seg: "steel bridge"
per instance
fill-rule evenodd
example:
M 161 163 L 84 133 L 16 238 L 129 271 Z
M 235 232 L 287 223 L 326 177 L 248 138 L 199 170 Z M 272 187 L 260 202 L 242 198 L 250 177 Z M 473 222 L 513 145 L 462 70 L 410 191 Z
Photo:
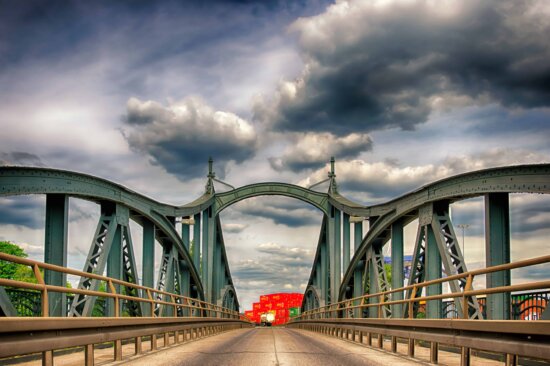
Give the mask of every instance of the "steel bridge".
M 142 339 L 147 336 L 155 350 L 157 334 L 164 334 L 165 344 L 180 342 L 231 329 L 251 327 L 251 323 L 238 314 L 239 304 L 227 258 L 220 216 L 224 209 L 240 201 L 257 196 L 275 195 L 298 199 L 318 209 L 323 218 L 314 259 L 302 306 L 302 315 L 291 322 L 287 327 L 308 330 L 372 345 L 373 338 L 381 348 L 387 340 L 395 353 L 398 342 L 408 342 L 408 355 L 412 357 L 419 340 L 429 343 L 431 362 L 437 363 L 439 343 L 460 349 L 462 364 L 470 364 L 470 348 L 506 354 L 506 364 L 516 364 L 518 355 L 550 360 L 550 311 L 547 306 L 550 280 L 512 285 L 510 270 L 548 264 L 550 256 L 533 253 L 533 259 L 512 263 L 510 259 L 510 193 L 523 193 L 541 197 L 550 193 L 550 164 L 511 166 L 471 172 L 437 181 L 383 204 L 367 206 L 352 201 L 339 194 L 333 158 L 324 192 L 285 183 L 257 183 L 219 193 L 215 189 L 216 177 L 210 160 L 205 193 L 193 202 L 180 206 L 161 203 L 108 180 L 75 172 L 43 168 L 0 167 L 0 196 L 46 195 L 44 262 L 39 262 L 0 253 L 0 261 L 10 261 L 31 267 L 35 277 L 34 283 L 0 279 L 0 358 L 42 351 L 43 364 L 53 364 L 53 350 L 81 345 L 86 350 L 86 364 L 94 364 L 94 344 L 114 341 L 115 359 L 122 359 L 122 339 L 134 339 L 136 354 L 141 352 Z M 460 248 L 450 212 L 450 204 L 474 197 L 483 197 L 485 202 L 485 268 L 469 271 Z M 98 203 L 101 214 L 82 270 L 67 268 L 69 203 L 72 197 Z M 512 320 L 513 294 L 519 291 L 538 291 L 534 306 L 543 320 Z M 40 294 L 39 306 L 34 317 L 20 317 L 12 294 L 17 288 Z M 404 227 L 414 222 L 418 225 L 407 284 L 404 274 Z M 130 230 L 130 220 L 142 226 L 142 273 L 138 272 Z M 391 282 L 385 269 L 384 247 L 391 245 Z M 155 241 L 162 246 L 161 265 L 155 269 Z M 66 288 L 67 275 L 79 276 L 78 288 Z M 486 288 L 474 289 L 473 280 L 482 276 L 486 277 Z M 175 228 L 181 224 L 181 236 Z

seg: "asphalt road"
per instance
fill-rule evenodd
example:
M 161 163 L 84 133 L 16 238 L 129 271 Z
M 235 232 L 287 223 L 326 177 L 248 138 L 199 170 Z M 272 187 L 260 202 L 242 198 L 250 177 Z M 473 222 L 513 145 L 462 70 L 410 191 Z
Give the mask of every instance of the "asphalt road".
M 301 366 L 314 365 L 388 365 L 395 366 L 424 364 L 411 360 L 349 342 L 305 331 L 283 328 L 251 328 L 232 331 L 176 346 L 137 358 L 133 358 L 122 363 L 129 365 L 153 365 L 180 366 L 230 365 L 256 366 L 271 365 L 297 365 Z

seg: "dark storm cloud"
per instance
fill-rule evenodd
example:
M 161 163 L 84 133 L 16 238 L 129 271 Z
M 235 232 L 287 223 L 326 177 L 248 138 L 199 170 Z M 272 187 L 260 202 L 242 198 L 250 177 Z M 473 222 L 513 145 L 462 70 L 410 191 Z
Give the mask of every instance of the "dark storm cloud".
M 435 108 L 451 107 L 457 104 L 497 102 L 508 108 L 531 108 L 550 106 L 550 44 L 547 39 L 550 29 L 550 12 L 545 1 L 494 1 L 420 2 L 392 2 L 382 5 L 369 2 L 339 2 L 317 17 L 299 19 L 292 28 L 299 36 L 301 49 L 306 66 L 302 74 L 297 81 L 282 83 L 272 100 L 261 100 L 255 106 L 255 118 L 271 123 L 276 129 L 287 131 L 328 131 L 342 136 L 354 131 L 370 131 L 394 127 L 409 130 L 426 121 Z
M 540 235 L 541 230 L 550 230 L 550 197 L 546 197 L 549 195 L 512 195 L 510 201 L 510 222 L 512 234 L 523 237 L 528 236 L 535 236 Z
M 205 165 L 211 155 L 217 164 L 222 166 L 222 171 L 217 171 L 220 176 L 225 175 L 225 165 L 230 161 L 241 162 L 252 157 L 256 150 L 256 134 L 253 127 L 246 121 L 231 113 L 214 110 L 203 101 L 197 98 L 187 98 L 181 102 L 173 103 L 166 107 L 154 101 L 141 101 L 132 97 L 128 102 L 126 115 L 124 119 L 127 127 L 123 133 L 131 148 L 150 156 L 152 163 L 160 165 L 170 173 L 183 180 L 204 175 Z
M 270 202 L 264 199 L 251 198 L 235 206 L 235 210 L 242 214 L 253 217 L 259 217 L 271 220 L 276 224 L 284 225 L 290 227 L 297 227 L 311 225 L 320 225 L 319 211 L 311 206 L 294 199 L 278 197 L 277 201 Z
M 0 224 L 23 226 L 32 229 L 39 229 L 44 227 L 45 213 L 45 202 L 39 198 L 34 196 L 19 196 L 21 197 L 0 198 Z

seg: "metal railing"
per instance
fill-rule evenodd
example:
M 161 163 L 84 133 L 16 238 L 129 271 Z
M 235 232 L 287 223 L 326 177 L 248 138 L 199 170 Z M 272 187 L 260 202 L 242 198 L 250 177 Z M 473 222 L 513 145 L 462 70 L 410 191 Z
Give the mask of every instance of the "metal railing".
M 120 307 L 123 301 L 132 301 L 149 304 L 150 308 L 150 313 L 152 317 L 162 316 L 162 314 L 156 315 L 156 307 L 165 306 L 172 308 L 174 314 L 178 314 L 178 310 L 186 310 L 187 315 L 191 317 L 216 317 L 234 319 L 240 319 L 238 311 L 227 309 L 217 305 L 189 297 L 160 290 L 96 274 L 81 271 L 10 255 L 0 252 L 0 260 L 28 266 L 32 269 L 36 283 L 0 278 L 0 286 L 40 291 L 41 317 L 49 317 L 49 307 L 48 292 L 56 292 L 70 294 L 80 294 L 88 296 L 94 296 L 114 300 L 114 317 L 121 317 Z M 45 284 L 41 270 L 48 270 L 87 278 L 104 282 L 109 292 L 104 292 Z M 123 294 L 117 287 L 124 288 L 133 288 L 138 292 L 147 296 L 142 297 Z M 171 301 L 164 301 L 163 298 Z
M 430 362 L 437 364 L 439 345 L 443 344 L 459 350 L 461 365 L 469 365 L 472 349 L 503 355 L 506 365 L 517 365 L 519 357 L 531 358 L 550 361 L 550 320 L 538 320 L 547 309 L 550 280 L 473 290 L 472 285 L 475 277 L 493 273 L 549 263 L 550 255 L 467 272 L 374 294 L 368 294 L 307 311 L 290 321 L 289 327 L 302 329 L 349 340 L 372 346 L 375 338 L 377 348 L 384 349 L 386 339 L 392 352 L 397 352 L 398 339 L 405 340 L 408 357 L 415 357 L 415 348 L 420 342 L 429 345 Z M 515 300 L 510 302 L 510 312 L 519 316 L 521 320 L 489 320 L 469 319 L 470 310 L 474 310 L 471 297 L 534 290 L 545 290 L 527 294 L 514 294 Z M 428 286 L 438 285 L 465 278 L 465 287 L 461 291 L 425 296 L 420 296 Z M 429 305 L 431 300 L 441 306 L 441 319 L 428 318 L 420 319 L 415 318 L 415 309 L 421 304 Z M 384 317 L 383 307 L 393 305 L 404 307 L 401 317 Z M 485 311 L 488 298 L 477 298 L 478 303 Z M 408 295 L 408 298 L 394 299 L 385 302 L 393 294 Z M 528 310 L 537 316 L 521 316 Z M 450 307 L 455 307 L 446 314 L 443 305 Z M 376 317 L 364 317 L 370 313 L 377 313 Z M 461 306 L 464 311 L 457 310 Z
M 6 293 L 12 293 L 25 298 L 22 305 L 21 313 L 31 316 L 0 317 L 0 358 L 18 356 L 33 353 L 41 353 L 42 365 L 54 365 L 54 350 L 78 347 L 84 347 L 84 364 L 94 366 L 94 345 L 112 341 L 115 361 L 122 360 L 122 347 L 124 339 L 134 343 L 136 355 L 142 353 L 142 342 L 147 339 L 150 343 L 150 350 L 155 350 L 159 347 L 157 342 L 159 333 L 164 340 L 163 346 L 185 342 L 226 331 L 253 326 L 250 322 L 241 317 L 238 312 L 196 299 L 127 282 L 121 280 L 0 253 L 0 260 L 27 266 L 32 269 L 36 283 L 0 278 L 0 286 L 7 287 Z M 99 297 L 101 299 L 114 301 L 114 317 L 49 317 L 49 296 L 51 292 L 65 293 L 70 297 L 74 294 Z M 48 270 L 105 282 L 107 292 L 65 287 L 45 284 L 42 272 Z M 150 307 L 150 316 L 126 316 L 121 310 L 123 302 L 134 302 L 144 303 Z M 166 306 L 174 311 L 163 317 L 161 312 L 157 315 L 155 311 L 159 306 Z M 127 288 L 135 289 L 138 296 L 132 296 L 122 293 Z
M 509 270 L 550 263 L 550 255 L 470 271 L 399 288 L 373 294 L 367 294 L 303 312 L 296 320 L 338 318 L 356 318 L 353 310 L 358 309 L 361 313 L 368 308 L 377 307 L 378 318 L 382 318 L 383 307 L 402 304 L 406 305 L 406 318 L 414 319 L 414 305 L 435 300 L 452 299 L 461 301 L 463 311 L 462 317 L 467 320 L 470 308 L 469 299 L 474 296 L 534 290 L 550 289 L 550 280 L 495 287 L 476 290 L 472 290 L 472 284 L 475 277 L 501 271 Z M 425 296 L 416 296 L 429 286 L 441 284 L 460 279 L 466 279 L 466 285 L 462 291 Z M 389 296 L 396 293 L 409 294 L 407 299 L 386 301 Z

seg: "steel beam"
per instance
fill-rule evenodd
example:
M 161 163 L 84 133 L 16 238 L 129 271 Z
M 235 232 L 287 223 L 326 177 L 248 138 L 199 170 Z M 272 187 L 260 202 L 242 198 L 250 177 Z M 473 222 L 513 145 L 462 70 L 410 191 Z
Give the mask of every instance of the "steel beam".
M 441 278 L 442 272 L 441 256 L 437 244 L 433 230 L 431 225 L 424 226 L 425 233 L 425 237 L 427 237 L 426 252 L 425 280 L 428 281 Z M 426 307 L 426 318 L 438 319 L 442 317 L 442 300 L 428 300 Z M 441 283 L 427 286 L 426 292 L 427 296 L 434 295 L 438 295 L 442 293 L 442 286 Z
M 328 253 L 327 252 L 327 241 L 326 228 L 325 230 L 324 237 L 320 244 L 321 245 L 320 249 L 321 273 L 321 281 L 320 285 L 322 300 L 326 303 L 324 304 L 329 304 L 329 277 L 328 279 L 329 271 L 329 261 L 327 257 Z
M 0 317 L 16 317 L 17 315 L 17 311 L 13 305 L 8 295 L 3 286 L 0 286 Z
M 193 236 L 193 263 L 198 273 L 202 275 L 200 268 L 200 258 L 201 236 L 201 215 L 202 214 L 198 213 L 194 215 Z
M 202 266 L 201 274 L 201 278 L 203 285 L 204 292 L 206 299 L 211 298 L 208 294 L 208 284 L 207 280 L 208 276 L 208 255 L 209 229 L 210 224 L 209 212 L 210 208 L 202 211 L 202 224 L 201 257 L 201 268 Z
M 362 272 L 365 267 L 365 260 L 360 261 L 354 272 L 354 278 L 353 297 L 355 298 L 363 295 L 364 287 L 362 280 Z M 354 318 L 358 318 L 362 317 L 362 308 L 357 308 L 354 312 Z M 360 305 L 362 300 L 357 300 L 354 305 Z
M 142 223 L 143 230 L 142 239 L 142 285 L 147 287 L 154 288 L 154 283 L 155 247 L 155 226 L 151 221 L 144 219 Z M 149 306 L 143 307 L 144 315 L 151 316 L 151 311 Z
M 115 233 L 108 256 L 107 263 L 107 277 L 123 280 L 122 270 L 123 266 L 122 255 L 122 238 L 121 227 L 117 225 Z M 106 299 L 107 303 L 106 312 L 105 316 L 109 316 L 110 317 L 115 316 L 116 311 L 115 306 L 114 299 Z M 119 294 L 120 292 L 120 286 L 115 284 L 114 287 Z M 107 292 L 110 292 L 109 286 L 107 286 Z M 120 313 L 121 303 L 119 306 L 119 315 Z
M 101 214 L 87 258 L 83 270 L 84 272 L 102 274 L 104 273 L 107 263 L 107 258 L 117 230 L 116 206 L 113 204 L 105 203 L 101 205 Z M 87 296 L 76 293 L 71 305 L 70 316 L 91 316 L 96 298 L 95 296 Z M 99 281 L 81 277 L 78 288 L 96 291 L 99 289 Z
M 46 194 L 45 243 L 44 262 L 65 267 L 67 266 L 67 248 L 68 244 L 67 240 L 68 226 L 68 211 L 69 199 L 67 195 L 61 194 Z M 49 314 L 51 316 L 65 316 L 67 311 L 66 293 L 48 292 Z M 46 284 L 60 286 L 66 286 L 67 281 L 66 274 L 58 272 L 46 270 L 44 274 L 44 280 Z
M 403 220 L 398 220 L 392 224 L 391 231 L 391 285 L 392 289 L 395 289 L 404 287 L 404 248 L 403 225 Z M 391 306 L 392 318 L 399 318 L 403 317 L 402 304 L 395 304 Z M 392 301 L 403 300 L 403 292 L 393 292 L 391 297 Z
M 436 210 L 433 215 L 432 226 L 441 257 L 446 276 L 467 272 L 466 264 L 461 250 L 450 218 L 448 202 L 439 202 L 436 206 Z M 455 299 L 454 304 L 459 316 L 463 318 L 470 318 L 479 319 L 483 317 L 476 296 L 468 298 L 468 313 L 464 315 L 463 306 L 461 299 Z M 449 281 L 451 291 L 456 293 L 465 290 L 467 285 L 466 277 L 459 280 Z M 474 290 L 470 283 L 470 290 Z
M 373 257 L 375 256 L 373 247 L 371 250 L 367 252 L 366 268 L 365 273 L 367 277 L 365 283 L 368 284 L 368 293 L 371 294 L 379 293 L 376 273 L 376 268 L 375 261 Z M 378 318 L 378 308 L 375 306 L 370 306 L 368 309 L 368 318 Z M 375 297 L 368 298 L 368 304 L 378 304 L 379 300 Z
M 424 220 L 420 214 L 419 221 L 411 265 L 411 269 L 408 284 L 410 286 L 424 282 L 425 277 L 426 255 L 426 236 L 425 227 L 427 220 Z M 409 309 L 406 303 L 404 307 L 404 312 L 409 318 L 416 317 L 417 304 L 415 302 L 413 309 Z M 407 299 L 412 299 L 420 296 L 420 293 L 408 289 L 406 295 Z
M 485 207 L 486 267 L 493 266 L 510 262 L 510 229 L 509 200 L 508 193 L 490 193 L 485 196 Z M 501 319 L 509 319 L 510 315 L 510 293 L 500 293 L 487 295 L 487 318 L 492 320 Z M 510 286 L 510 271 L 506 270 L 487 274 L 487 288 L 506 286 Z
M 327 234 L 328 240 L 330 276 L 330 289 L 329 293 L 330 299 L 329 303 L 334 303 L 338 301 L 338 296 L 340 287 L 341 275 L 341 241 L 340 220 L 341 212 L 334 207 L 330 205 L 330 214 L 328 218 L 328 229 Z
M 345 273 L 349 265 L 350 261 L 350 215 L 344 212 L 343 215 L 343 221 L 342 225 L 343 231 L 343 264 L 342 268 Z
M 363 295 L 364 289 L 364 285 L 362 281 L 362 277 L 363 271 L 365 267 L 365 261 L 364 259 L 354 268 L 354 280 L 353 297 L 358 297 Z M 362 221 L 354 223 L 354 256 L 361 244 L 363 237 L 363 225 Z M 355 313 L 355 317 L 362 317 L 362 309 L 357 309 Z

